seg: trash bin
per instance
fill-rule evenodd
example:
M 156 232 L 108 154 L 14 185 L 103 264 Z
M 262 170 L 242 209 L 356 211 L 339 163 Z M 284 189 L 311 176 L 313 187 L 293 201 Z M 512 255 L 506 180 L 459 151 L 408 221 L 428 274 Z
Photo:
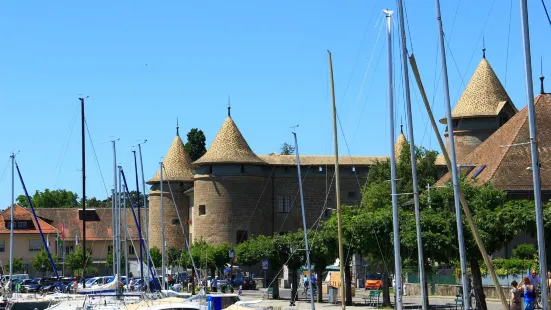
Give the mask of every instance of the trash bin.
M 329 286 L 328 289 L 329 299 L 329 303 L 333 304 L 337 304 L 338 302 L 338 289 L 337 287 Z

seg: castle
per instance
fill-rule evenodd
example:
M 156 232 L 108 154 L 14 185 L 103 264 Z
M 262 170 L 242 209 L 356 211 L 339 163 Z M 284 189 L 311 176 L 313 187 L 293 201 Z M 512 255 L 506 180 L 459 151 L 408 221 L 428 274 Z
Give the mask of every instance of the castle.
M 267 235 L 280 234 L 302 228 L 296 161 L 295 155 L 257 155 L 251 149 L 228 111 L 228 116 L 205 154 L 193 163 L 177 133 L 164 160 L 165 169 L 163 190 L 166 245 L 181 248 L 185 246 L 177 210 L 190 241 L 204 240 L 212 244 L 225 243 L 236 244 L 244 241 L 253 235 Z M 463 173 L 467 174 L 467 180 L 482 179 L 509 193 L 512 197 L 529 198 L 532 190 L 531 173 L 526 168 L 530 166 L 529 145 L 516 147 L 511 145 L 528 141 L 528 131 L 526 119 L 526 108 L 518 112 L 488 61 L 483 57 L 452 113 L 457 159 Z M 307 221 L 309 228 L 319 220 L 327 219 L 335 207 L 334 156 L 320 156 L 300 155 Z M 340 156 L 341 196 L 344 204 L 358 205 L 361 200 L 361 186 L 365 183 L 370 166 L 378 160 L 387 160 L 386 156 Z M 160 225 L 160 170 L 148 182 L 151 186 L 149 202 L 149 247 L 161 247 Z M 535 99 L 539 141 L 551 144 L 551 138 L 548 134 L 551 117 L 551 95 L 543 93 L 543 78 L 541 94 Z M 545 198 L 551 188 L 551 179 L 546 167 L 550 160 L 546 151 L 541 151 L 542 181 Z M 439 156 L 435 162 L 443 174 L 437 184 L 448 182 L 449 178 L 443 157 Z M 400 152 L 401 145 L 407 142 L 402 133 L 396 141 L 396 152 Z M 448 139 L 447 128 L 444 136 Z

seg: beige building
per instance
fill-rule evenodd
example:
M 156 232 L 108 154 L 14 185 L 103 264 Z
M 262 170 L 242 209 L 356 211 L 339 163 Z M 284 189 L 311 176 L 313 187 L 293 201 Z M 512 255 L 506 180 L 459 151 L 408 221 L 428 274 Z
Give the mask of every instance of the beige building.
M 61 276 L 63 269 L 64 255 L 66 256 L 74 251 L 78 244 L 82 244 L 82 224 L 78 216 L 79 210 L 71 208 L 57 208 L 35 209 L 38 218 L 38 224 L 35 220 L 30 210 L 15 204 L 14 209 L 14 258 L 21 258 L 24 263 L 24 271 L 32 276 L 38 275 L 32 266 L 32 260 L 38 252 L 44 249 L 44 243 L 39 232 L 38 225 L 39 223 L 52 256 L 56 256 L 61 266 L 58 271 Z M 96 209 L 97 221 L 91 221 L 86 223 L 86 246 L 92 254 L 93 264 L 102 273 L 107 270 L 105 258 L 112 247 L 111 209 Z M 11 216 L 9 208 L 0 213 L 0 256 L 0 264 L 3 268 L 9 263 L 10 249 L 10 233 L 9 224 Z M 139 250 L 136 226 L 130 210 L 127 211 L 127 221 L 129 233 L 127 241 L 130 260 L 136 260 L 136 254 Z M 72 275 L 71 270 L 65 270 L 65 275 Z M 10 272 L 4 269 L 3 273 Z

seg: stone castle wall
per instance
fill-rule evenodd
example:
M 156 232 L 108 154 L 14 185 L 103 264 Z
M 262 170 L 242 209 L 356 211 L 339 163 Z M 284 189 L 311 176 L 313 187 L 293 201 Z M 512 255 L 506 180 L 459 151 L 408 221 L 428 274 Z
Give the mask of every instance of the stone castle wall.
M 166 246 L 181 249 L 185 248 L 184 236 L 171 195 L 168 183 L 163 183 L 164 222 Z M 159 184 L 155 184 L 151 189 L 149 196 L 149 248 L 156 247 L 160 249 L 162 244 L 161 225 L 161 211 L 160 188 Z M 189 211 L 188 212 L 189 197 L 183 194 L 184 191 L 192 187 L 193 183 L 186 183 L 174 182 L 170 184 L 182 223 L 187 234 L 188 227 Z
M 192 219 L 193 225 L 193 241 L 204 240 L 212 244 L 227 243 L 238 244 L 237 231 L 247 231 L 248 238 L 252 235 L 272 235 L 273 221 L 272 188 L 271 184 L 266 185 L 269 178 L 261 176 L 221 176 L 211 175 L 196 177 L 194 184 L 194 203 Z M 199 216 L 201 206 L 204 206 L 205 214 Z

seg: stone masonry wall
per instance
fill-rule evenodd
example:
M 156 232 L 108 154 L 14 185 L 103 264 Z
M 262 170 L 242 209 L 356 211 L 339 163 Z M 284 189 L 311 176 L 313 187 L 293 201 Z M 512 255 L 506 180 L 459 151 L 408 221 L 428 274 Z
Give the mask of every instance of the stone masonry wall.
M 182 231 L 176 210 L 173 203 L 168 183 L 163 184 L 163 192 L 165 231 L 165 236 L 166 246 L 181 249 L 185 248 L 184 234 Z M 156 247 L 160 249 L 162 244 L 161 227 L 161 213 L 160 186 L 157 184 L 153 186 L 149 196 L 149 248 Z M 172 190 L 184 228 L 187 234 L 188 224 L 188 197 L 182 193 L 193 185 L 191 183 L 171 183 Z
M 273 221 L 272 188 L 271 184 L 267 184 L 268 178 L 261 176 L 244 176 L 206 176 L 196 177 L 194 184 L 194 203 L 192 219 L 194 232 L 192 232 L 194 241 L 202 239 L 212 244 L 227 243 L 237 244 L 237 230 L 247 231 L 248 237 L 252 235 L 271 235 L 273 230 Z M 205 206 L 205 215 L 199 215 L 202 204 Z

